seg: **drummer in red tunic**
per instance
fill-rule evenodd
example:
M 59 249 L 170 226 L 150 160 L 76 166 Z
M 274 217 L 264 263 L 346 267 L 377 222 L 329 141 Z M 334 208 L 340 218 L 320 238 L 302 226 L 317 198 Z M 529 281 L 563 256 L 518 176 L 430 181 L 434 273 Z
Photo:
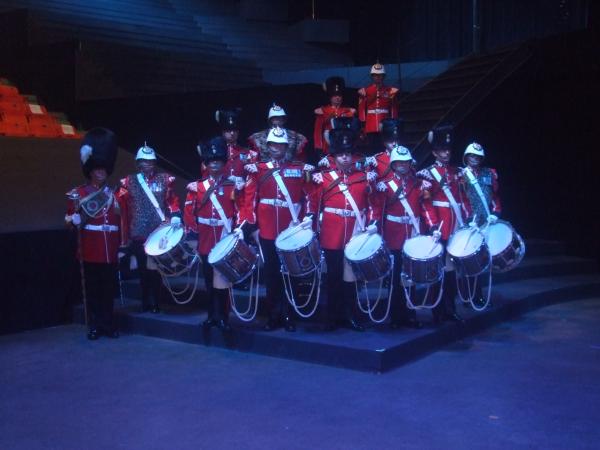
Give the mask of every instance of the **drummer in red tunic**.
M 122 208 L 122 224 L 121 229 L 124 251 L 130 250 L 136 260 L 140 274 L 140 278 L 142 293 L 142 311 L 149 310 L 154 313 L 160 312 L 159 303 L 161 280 L 159 272 L 148 266 L 148 259 L 144 250 L 144 243 L 150 234 L 163 223 L 181 224 L 179 200 L 174 191 L 175 178 L 167 173 L 158 171 L 156 165 L 157 159 L 155 150 L 145 145 L 140 147 L 136 155 L 136 162 L 139 172 L 128 176 L 121 180 L 121 186 L 117 195 L 121 202 Z
M 428 140 L 435 160 L 434 164 L 418 172 L 416 176 L 431 183 L 428 199 L 424 203 L 427 213 L 434 224 L 429 231 L 439 233 L 442 242 L 445 246 L 452 233 L 466 222 L 467 210 L 461 191 L 461 177 L 458 168 L 450 164 L 452 153 L 453 127 L 448 125 L 436 128 L 428 133 Z M 444 291 L 442 300 L 437 307 L 433 309 L 434 322 L 439 323 L 445 320 L 451 320 L 460 322 L 464 321 L 456 312 L 455 299 L 457 293 L 454 266 L 447 263 L 443 286 Z M 449 273 L 454 272 L 454 277 Z
M 279 259 L 276 252 L 275 241 L 280 232 L 289 227 L 292 223 L 313 219 L 309 216 L 303 218 L 303 212 L 313 213 L 312 206 L 308 200 L 308 194 L 311 187 L 310 174 L 315 167 L 288 159 L 288 136 L 284 129 L 277 127 L 270 130 L 267 139 L 269 157 L 268 161 L 247 165 L 246 169 L 249 173 L 245 189 L 243 204 L 239 219 L 247 223 L 243 226 L 246 237 L 258 228 L 260 245 L 264 259 L 265 280 L 267 292 L 268 319 L 264 328 L 267 332 L 283 325 L 286 331 L 296 331 L 295 322 L 288 302 L 285 297 L 283 281 L 281 276 Z
M 326 136 L 332 128 L 332 119 L 340 117 L 354 117 L 356 113 L 356 109 L 349 107 L 342 106 L 345 84 L 343 77 L 328 77 L 324 84 L 324 88 L 330 99 L 330 103 L 315 109 L 315 120 L 313 137 L 315 150 L 319 159 L 328 153 L 329 145 L 327 141 Z
M 397 328 L 402 327 L 421 328 L 422 324 L 416 319 L 416 312 L 407 308 L 401 279 L 402 265 L 402 251 L 405 241 L 410 238 L 421 234 L 422 230 L 427 230 L 434 225 L 423 206 L 423 198 L 429 195 L 427 189 L 432 187 L 428 181 L 417 178 L 413 170 L 414 161 L 409 150 L 401 146 L 395 146 L 390 153 L 390 165 L 393 174 L 377 184 L 378 195 L 373 203 L 373 216 L 383 223 L 383 237 L 394 258 L 394 292 L 391 308 L 391 328 Z
M 367 157 L 364 163 L 377 173 L 377 181 L 381 181 L 390 177 L 392 173 L 392 169 L 390 163 L 390 156 L 393 149 L 402 144 L 404 131 L 404 122 L 400 119 L 383 119 L 381 122 L 381 136 L 384 146 L 384 150 L 372 156 Z
M 69 227 L 76 228 L 80 234 L 78 256 L 83 265 L 84 289 L 83 295 L 86 307 L 88 330 L 88 339 L 95 340 L 101 335 L 115 338 L 119 336 L 113 318 L 113 304 L 117 286 L 118 252 L 120 241 L 119 227 L 120 223 L 120 206 L 111 189 L 106 182 L 113 170 L 117 154 L 116 138 L 112 131 L 102 128 L 94 128 L 85 135 L 80 151 L 83 172 L 88 182 L 71 190 L 67 195 L 69 201 L 65 221 Z
M 225 140 L 227 148 L 227 159 L 223 174 L 234 182 L 244 181 L 246 174 L 244 168 L 245 165 L 256 162 L 258 155 L 255 151 L 240 146 L 238 142 L 239 134 L 239 127 L 241 108 L 236 108 L 232 110 L 217 110 L 215 113 L 215 118 L 221 129 L 221 135 Z M 201 167 L 201 177 L 205 178 L 209 176 L 209 169 L 204 161 Z M 201 152 L 200 144 L 197 151 Z
M 228 178 L 225 171 L 228 160 L 228 150 L 226 140 L 222 137 L 216 137 L 206 145 L 200 145 L 200 155 L 203 160 L 203 165 L 208 169 L 208 176 L 200 180 L 190 183 L 187 187 L 188 191 L 184 208 L 184 222 L 187 232 L 193 232 L 198 234 L 198 252 L 202 260 L 203 271 L 208 297 L 208 317 L 202 326 L 207 327 L 216 326 L 222 330 L 227 332 L 231 330 L 228 318 L 229 290 L 231 283 L 208 263 L 208 255 L 215 245 L 227 234 L 233 231 L 242 196 L 241 191 L 245 183 L 239 180 L 235 182 Z
M 318 188 L 311 194 L 314 199 L 311 203 L 318 204 L 322 217 L 320 225 L 320 243 L 324 253 L 327 266 L 327 291 L 326 330 L 334 330 L 340 321 L 345 326 L 356 331 L 364 331 L 355 314 L 357 302 L 354 273 L 344 257 L 344 248 L 353 235 L 366 230 L 371 233 L 377 233 L 377 227 L 373 220 L 369 197 L 374 193 L 373 184 L 375 174 L 356 169 L 353 156 L 356 133 L 349 129 L 333 129 L 330 133 L 330 153 L 335 157 L 335 169 L 329 169 L 313 175 L 313 181 Z

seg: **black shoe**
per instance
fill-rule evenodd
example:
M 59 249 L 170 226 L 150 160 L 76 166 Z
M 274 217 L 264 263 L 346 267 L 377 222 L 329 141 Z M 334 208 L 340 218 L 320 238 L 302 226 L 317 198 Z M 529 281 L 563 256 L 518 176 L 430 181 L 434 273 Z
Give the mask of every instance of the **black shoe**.
M 350 319 L 346 321 L 344 325 L 345 327 L 354 331 L 360 332 L 364 332 L 365 331 L 364 327 L 360 324 L 354 319 Z
M 216 319 L 212 318 L 207 318 L 202 324 L 203 327 L 206 328 L 210 328 L 214 326 L 217 326 L 218 323 Z
M 266 331 L 273 331 L 279 328 L 281 328 L 281 326 L 280 322 L 274 319 L 268 319 L 268 320 L 264 326 L 263 325 L 263 330 Z
M 296 327 L 294 321 L 289 317 L 285 317 L 284 320 L 284 327 L 285 331 L 290 332 L 294 332 L 296 331 Z
M 99 334 L 97 330 L 94 328 L 95 329 L 90 329 L 87 334 L 87 339 L 90 340 L 96 340 L 99 338 Z
M 448 321 L 452 321 L 457 323 L 463 325 L 466 323 L 465 319 L 463 319 L 460 315 L 455 312 L 451 314 L 445 314 L 447 315 L 443 318 Z
M 150 310 L 152 313 L 157 314 L 161 312 L 161 311 L 158 305 L 153 305 Z
M 232 330 L 231 326 L 228 323 L 228 322 L 223 319 L 220 319 L 216 324 L 217 328 L 219 328 L 222 332 L 227 333 L 231 332 Z

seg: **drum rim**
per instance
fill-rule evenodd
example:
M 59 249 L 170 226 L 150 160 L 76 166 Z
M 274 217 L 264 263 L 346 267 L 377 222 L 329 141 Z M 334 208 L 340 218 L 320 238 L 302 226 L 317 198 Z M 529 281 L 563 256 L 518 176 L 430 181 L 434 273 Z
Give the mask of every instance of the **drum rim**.
M 275 244 L 276 250 L 288 253 L 293 253 L 305 248 L 309 246 L 312 242 L 316 240 L 318 241 L 316 233 L 311 228 L 310 230 L 312 233 L 311 238 L 306 244 L 301 247 L 294 249 L 283 249 L 278 246 L 278 242 L 281 236 L 287 231 L 293 229 L 290 227 L 279 234 L 275 240 Z M 310 229 L 305 229 L 308 230 Z
M 215 261 L 211 262 L 211 258 L 210 256 L 214 251 L 217 245 L 223 241 L 225 239 L 231 237 L 229 236 L 234 236 L 234 240 L 236 236 L 232 233 L 225 236 L 215 244 L 207 256 L 207 259 L 208 263 L 212 265 L 213 264 L 217 262 Z M 242 241 L 244 240 L 237 237 L 236 243 L 224 254 L 223 255 L 219 260 L 221 260 L 231 254 L 231 253 L 236 247 L 237 242 Z
M 362 232 L 351 237 L 349 241 L 345 244 L 344 249 L 344 257 L 349 260 L 347 261 L 352 261 L 356 262 L 358 261 L 362 261 L 365 259 L 358 260 L 354 260 L 348 257 L 346 253 L 347 246 L 348 247 L 351 243 L 351 242 L 360 237 L 367 235 L 366 239 L 368 239 L 372 236 L 376 236 L 381 240 L 381 244 L 380 248 L 383 247 L 389 252 L 389 250 L 385 241 L 382 235 L 378 233 L 369 234 L 366 232 Z

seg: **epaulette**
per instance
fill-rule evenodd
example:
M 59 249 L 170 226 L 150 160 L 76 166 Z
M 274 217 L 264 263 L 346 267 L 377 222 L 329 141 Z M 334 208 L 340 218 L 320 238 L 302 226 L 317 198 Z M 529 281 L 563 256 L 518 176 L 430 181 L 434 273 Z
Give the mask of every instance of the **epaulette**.
M 193 192 L 197 192 L 198 190 L 198 183 L 196 182 L 197 181 L 189 183 L 186 187 L 186 189 Z
M 323 115 L 324 113 L 323 114 L 323 109 L 321 107 L 314 109 L 314 113 L 318 115 Z
M 390 90 L 391 93 L 394 94 L 398 93 L 399 91 L 399 89 L 394 87 L 391 87 Z

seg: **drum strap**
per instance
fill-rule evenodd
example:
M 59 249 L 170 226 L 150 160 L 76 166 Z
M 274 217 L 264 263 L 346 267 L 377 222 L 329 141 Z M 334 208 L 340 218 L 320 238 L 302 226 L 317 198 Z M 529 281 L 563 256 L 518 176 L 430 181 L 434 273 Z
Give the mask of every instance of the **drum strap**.
M 398 199 L 401 203 L 405 211 L 408 215 L 414 228 L 415 236 L 420 234 L 419 229 L 419 225 L 418 220 L 415 216 L 414 212 L 411 207 L 407 199 L 403 189 L 399 189 L 399 187 L 394 180 L 389 180 L 388 184 Z
M 203 182 L 203 185 L 206 190 L 207 191 L 205 195 L 208 194 L 211 201 L 219 216 L 223 222 L 224 226 L 228 233 L 232 232 L 231 231 L 231 226 L 229 221 L 217 197 L 214 192 L 214 187 L 217 187 L 216 182 L 212 190 L 209 195 L 209 191 L 211 187 L 208 179 Z
M 464 172 L 467 177 L 469 182 L 475 190 L 481 201 L 488 217 L 491 214 L 489 208 L 486 198 L 482 190 L 478 180 L 475 176 L 470 167 L 465 167 Z
M 354 199 L 349 191 L 348 187 L 344 182 L 339 182 L 338 185 L 340 190 L 343 194 L 347 200 L 350 205 L 356 216 L 356 219 L 359 225 L 361 230 L 364 230 L 365 228 L 364 220 L 356 203 Z M 340 179 L 335 171 L 330 172 L 332 179 L 336 180 Z
M 161 220 L 163 223 L 166 219 L 165 215 L 160 207 L 156 198 L 150 189 L 142 173 L 137 173 L 137 179 L 142 188 Z
M 274 170 L 273 175 L 274 179 L 285 198 L 287 202 L 290 213 L 292 217 L 293 222 L 296 223 L 298 222 L 298 212 L 297 212 L 288 190 L 280 174 L 279 170 Z
M 430 169 L 430 172 L 435 179 L 440 185 L 450 204 L 454 212 L 457 222 L 461 228 L 464 224 L 462 217 L 460 208 L 449 187 L 447 183 L 442 177 L 436 167 Z
M 268 171 L 258 180 L 257 185 L 258 189 L 259 188 L 279 169 L 273 167 L 271 162 L 270 162 L 266 164 L 269 168 L 269 171 Z

